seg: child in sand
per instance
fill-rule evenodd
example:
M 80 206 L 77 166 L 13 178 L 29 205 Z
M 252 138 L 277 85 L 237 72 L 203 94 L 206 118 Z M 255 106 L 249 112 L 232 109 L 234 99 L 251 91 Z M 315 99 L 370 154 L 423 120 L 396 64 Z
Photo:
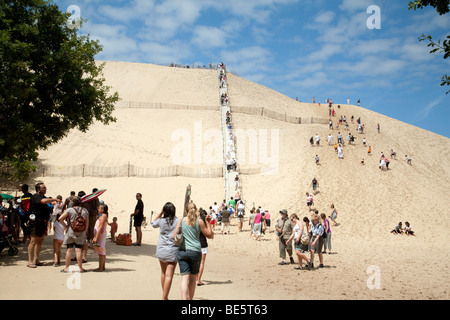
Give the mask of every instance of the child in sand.
M 399 222 L 397 226 L 396 224 L 396 226 L 391 232 L 391 233 L 396 234 L 403 234 L 402 222 Z
M 407 220 L 405 223 L 405 234 L 407 235 L 411 235 L 416 236 L 414 232 L 415 231 L 412 231 L 410 224 Z
M 116 233 L 118 228 L 117 219 L 117 217 L 114 217 L 112 223 L 108 223 L 108 224 L 111 228 L 110 232 L 111 236 L 111 242 L 115 242 L 116 241 L 115 236 Z

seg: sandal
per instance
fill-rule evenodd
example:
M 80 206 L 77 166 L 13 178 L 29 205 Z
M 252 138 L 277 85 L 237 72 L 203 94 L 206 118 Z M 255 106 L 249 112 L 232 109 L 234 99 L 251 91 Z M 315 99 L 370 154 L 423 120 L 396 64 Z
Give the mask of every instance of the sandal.
M 27 267 L 32 268 L 36 268 L 38 267 L 34 264 L 27 264 Z

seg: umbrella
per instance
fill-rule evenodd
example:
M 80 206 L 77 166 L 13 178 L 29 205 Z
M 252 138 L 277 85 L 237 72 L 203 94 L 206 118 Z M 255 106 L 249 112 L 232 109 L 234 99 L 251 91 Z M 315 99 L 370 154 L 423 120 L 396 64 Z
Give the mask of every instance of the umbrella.
M 93 193 L 86 195 L 81 198 L 81 202 L 83 203 L 88 202 L 97 198 L 101 195 L 107 190 L 105 189 L 101 189 Z
M 14 196 L 12 196 L 8 194 L 1 194 L 2 198 L 5 200 L 10 200 L 14 199 Z

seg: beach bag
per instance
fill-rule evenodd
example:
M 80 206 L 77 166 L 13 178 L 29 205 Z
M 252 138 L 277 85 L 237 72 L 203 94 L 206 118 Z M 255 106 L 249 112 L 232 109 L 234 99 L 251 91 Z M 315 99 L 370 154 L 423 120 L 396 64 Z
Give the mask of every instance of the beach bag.
M 116 244 L 119 245 L 130 246 L 132 245 L 132 241 L 131 234 L 126 233 L 124 234 L 119 234 L 116 240 Z
M 79 213 L 76 209 L 74 209 L 77 213 L 77 215 L 71 225 L 72 230 L 76 233 L 82 232 L 86 231 L 86 222 L 85 218 L 83 218 L 81 214 L 82 212 L 82 208 L 79 209 L 81 209 Z
M 301 237 L 301 244 L 305 245 L 309 245 L 308 244 L 310 240 L 309 236 L 307 235 L 309 234 L 303 234 Z
M 181 225 L 177 233 L 174 238 L 174 242 L 176 246 L 180 246 L 183 242 L 184 238 L 182 232 L 182 230 Z

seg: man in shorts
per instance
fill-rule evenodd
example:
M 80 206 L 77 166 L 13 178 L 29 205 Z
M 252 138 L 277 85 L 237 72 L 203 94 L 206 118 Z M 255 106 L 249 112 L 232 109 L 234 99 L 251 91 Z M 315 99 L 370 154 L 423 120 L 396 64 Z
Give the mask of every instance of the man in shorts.
M 35 217 L 34 221 L 31 226 L 30 241 L 28 248 L 28 262 L 27 267 L 32 268 L 46 264 L 39 262 L 39 256 L 44 238 L 47 234 L 48 223 L 50 216 L 50 207 L 47 205 L 55 201 L 61 203 L 61 199 L 47 198 L 45 196 L 47 189 L 44 183 L 37 183 L 35 186 L 36 193 L 32 196 L 30 206 L 30 211 Z
M 279 253 L 282 260 L 278 265 L 284 265 L 289 264 L 286 260 L 286 251 L 288 254 L 290 259 L 290 263 L 294 264 L 295 262 L 293 258 L 293 251 L 292 242 L 287 242 L 291 235 L 293 231 L 294 226 L 293 222 L 289 220 L 287 210 L 284 209 L 280 211 L 281 217 L 277 221 L 275 228 L 277 233 L 279 244 Z
M 136 242 L 132 245 L 137 246 L 141 246 L 142 238 L 142 232 L 141 228 L 144 217 L 143 210 L 144 212 L 144 205 L 142 199 L 142 194 L 137 192 L 136 197 L 137 202 L 134 213 L 131 214 L 131 217 L 134 217 L 134 225 L 136 232 Z
M 230 211 L 229 211 L 227 206 L 225 206 L 221 212 L 222 221 L 221 228 L 221 234 L 224 234 L 224 230 L 225 232 L 225 234 L 229 233 L 230 229 Z M 226 232 L 225 230 L 226 229 Z
M 314 268 L 314 255 L 318 253 L 320 263 L 319 268 L 323 268 L 323 257 L 322 253 L 323 243 L 323 237 L 324 230 L 323 225 L 320 224 L 318 214 L 314 214 L 311 220 L 311 237 L 309 245 L 310 259 L 308 267 Z
M 242 200 L 237 203 L 239 203 L 237 209 L 237 217 L 239 222 L 238 223 L 238 231 L 241 232 L 242 230 L 244 218 L 245 210 L 245 206 Z

